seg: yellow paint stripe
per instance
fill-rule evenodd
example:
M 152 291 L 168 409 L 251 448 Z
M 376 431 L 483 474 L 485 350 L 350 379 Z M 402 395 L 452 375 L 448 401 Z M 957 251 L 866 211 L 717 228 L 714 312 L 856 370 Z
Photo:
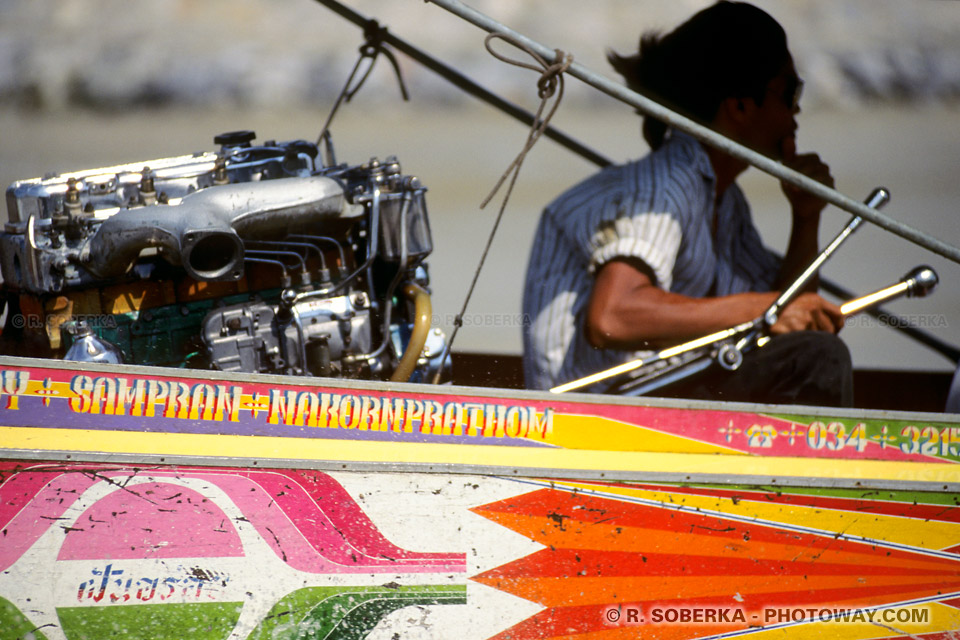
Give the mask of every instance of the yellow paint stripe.
M 821 638 L 835 640 L 869 640 L 909 634 L 916 635 L 960 630 L 960 610 L 948 605 L 937 603 L 888 608 L 892 611 L 927 611 L 929 618 L 927 623 L 868 623 L 832 621 L 807 623 L 778 629 L 759 630 L 746 636 L 751 640 L 808 640 L 814 638 Z M 878 610 L 877 614 L 884 610 Z
M 564 482 L 559 484 L 587 490 L 599 490 L 608 494 L 639 498 L 676 506 L 681 505 L 786 524 L 809 527 L 877 540 L 907 544 L 915 547 L 938 550 L 960 544 L 960 524 L 861 512 L 853 512 L 800 505 L 792 505 L 763 502 L 740 499 L 735 503 L 731 498 L 647 490 L 625 487 L 606 487 L 585 483 Z
M 734 449 L 696 440 L 683 436 L 665 433 L 644 427 L 598 416 L 556 413 L 553 417 L 553 432 L 550 437 L 550 443 L 569 449 L 595 449 L 600 441 L 607 450 L 628 451 L 702 453 L 720 453 L 738 455 L 747 455 L 742 452 Z
M 732 476 L 789 477 L 951 483 L 960 482 L 960 465 L 933 463 L 711 455 L 705 454 L 594 451 L 545 448 L 426 443 L 378 442 L 283 437 L 156 433 L 45 428 L 0 427 L 0 458 L 4 449 L 48 450 L 52 451 L 226 457 L 265 461 L 276 459 L 357 462 L 408 463 L 498 466 L 512 468 L 604 471 L 609 477 L 626 470 L 655 473 L 712 474 Z

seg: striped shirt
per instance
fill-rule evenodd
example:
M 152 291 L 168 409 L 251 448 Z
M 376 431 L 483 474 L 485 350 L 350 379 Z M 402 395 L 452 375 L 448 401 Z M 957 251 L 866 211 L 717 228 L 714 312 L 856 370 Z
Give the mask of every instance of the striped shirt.
M 694 297 L 719 296 L 748 291 L 770 291 L 779 268 L 779 259 L 763 246 L 742 191 L 734 183 L 725 192 L 716 209 L 718 221 L 716 237 L 713 233 L 715 178 L 707 153 L 695 139 L 676 130 L 659 149 L 636 162 L 606 168 L 568 190 L 546 207 L 539 222 L 527 270 L 523 304 L 524 318 L 524 370 L 527 387 L 546 389 L 651 353 L 593 348 L 586 340 L 583 319 L 597 268 L 616 257 L 641 259 L 655 275 L 656 285 L 666 290 Z

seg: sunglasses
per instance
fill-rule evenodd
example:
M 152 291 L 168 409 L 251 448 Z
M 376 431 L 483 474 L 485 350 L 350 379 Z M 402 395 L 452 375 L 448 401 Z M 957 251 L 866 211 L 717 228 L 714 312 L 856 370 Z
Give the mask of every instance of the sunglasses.
M 790 76 L 786 81 L 781 97 L 782 102 L 793 111 L 798 110 L 800 101 L 802 95 L 804 84 L 803 80 L 795 76 Z

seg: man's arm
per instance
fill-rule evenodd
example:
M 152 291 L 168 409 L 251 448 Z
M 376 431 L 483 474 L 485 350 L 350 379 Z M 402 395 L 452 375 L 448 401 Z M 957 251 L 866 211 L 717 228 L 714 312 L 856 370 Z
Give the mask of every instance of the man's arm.
M 587 310 L 584 330 L 591 345 L 600 348 L 635 349 L 658 348 L 673 345 L 758 318 L 778 296 L 777 292 L 751 292 L 711 298 L 693 298 L 669 292 L 655 286 L 642 265 L 631 259 L 614 259 L 601 267 L 596 276 Z M 843 323 L 839 307 L 812 293 L 804 293 L 786 308 L 770 332 L 777 334 L 800 330 L 839 331 Z

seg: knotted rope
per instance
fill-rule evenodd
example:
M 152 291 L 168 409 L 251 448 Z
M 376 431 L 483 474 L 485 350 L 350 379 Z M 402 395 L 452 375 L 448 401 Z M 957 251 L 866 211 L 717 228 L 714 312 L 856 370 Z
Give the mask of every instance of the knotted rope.
M 540 102 L 524 146 L 499 179 L 491 191 L 481 203 L 480 208 L 485 208 L 509 177 L 509 183 L 490 234 L 460 311 L 454 319 L 454 326 L 433 382 L 437 384 L 459 329 L 463 323 L 463 318 L 504 213 L 524 160 L 528 153 L 547 128 L 562 99 L 564 88 L 563 74 L 573 62 L 573 56 L 556 49 L 554 61 L 549 62 L 528 46 L 511 36 L 501 33 L 491 33 L 485 39 L 484 44 L 489 53 L 505 63 L 539 72 L 540 76 L 537 81 L 537 85 Z M 502 39 L 526 53 L 535 60 L 536 64 L 507 57 L 494 50 L 491 43 L 496 39 Z M 555 95 L 556 99 L 550 104 L 551 100 Z
M 317 140 L 318 146 L 325 139 L 329 140 L 329 129 L 335 115 L 343 102 L 350 102 L 369 77 L 378 58 L 381 53 L 388 59 L 395 73 L 399 84 L 401 95 L 404 101 L 409 101 L 409 96 L 398 61 L 392 51 L 386 47 L 385 38 L 387 34 L 387 28 L 382 26 L 376 20 L 368 20 L 364 26 L 364 32 L 365 42 L 359 48 L 359 56 L 325 123 Z M 354 81 L 361 66 L 365 60 L 369 60 L 367 67 L 358 80 Z

